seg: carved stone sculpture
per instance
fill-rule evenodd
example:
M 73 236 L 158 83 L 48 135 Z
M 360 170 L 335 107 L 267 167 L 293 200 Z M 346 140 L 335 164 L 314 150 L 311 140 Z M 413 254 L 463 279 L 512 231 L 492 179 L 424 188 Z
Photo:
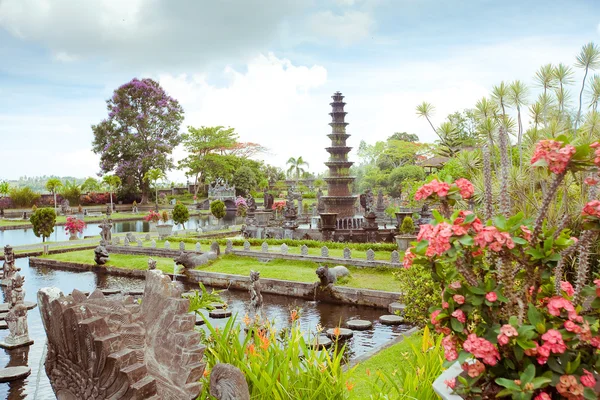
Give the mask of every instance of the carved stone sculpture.
M 198 396 L 202 388 L 199 379 L 203 373 L 205 365 L 202 360 L 205 347 L 200 344 L 200 337 L 194 329 L 196 316 L 188 313 L 189 299 L 181 298 L 182 290 L 159 270 L 146 271 L 146 284 L 141 304 L 129 296 L 120 295 L 105 297 L 98 289 L 88 297 L 76 290 L 70 296 L 65 296 L 56 288 L 43 288 L 38 293 L 38 303 L 48 341 L 48 352 L 45 364 L 46 372 L 57 398 L 61 400 L 84 399 L 153 399 L 192 399 Z
M 385 210 L 384 200 L 383 191 L 382 189 L 379 189 L 377 197 L 376 207 L 376 211 L 379 213 L 384 212 Z
M 8 286 L 15 275 L 20 269 L 15 266 L 15 259 L 13 249 L 10 245 L 4 245 L 4 249 L 3 278 Z
M 325 210 L 325 205 L 322 199 L 323 193 L 320 187 L 317 193 L 317 209 L 318 213 L 323 213 Z
M 210 261 L 216 259 L 220 254 L 220 248 L 217 242 L 213 242 L 208 253 L 198 254 L 194 252 L 181 252 L 179 256 L 174 259 L 176 265 L 181 265 L 188 269 L 192 269 L 198 266 L 204 265 Z
M 148 260 L 148 270 L 154 270 L 156 269 L 157 261 L 153 259 L 150 257 Z
M 109 254 L 107 250 L 103 245 L 98 245 L 94 250 L 94 259 L 97 265 L 104 265 L 109 259 Z
M 0 347 L 10 349 L 23 346 L 27 346 L 33 344 L 33 340 L 30 340 L 28 333 L 27 314 L 27 307 L 24 303 L 25 292 L 23 288 L 24 278 L 20 276 L 17 272 L 12 281 L 12 288 L 9 300 L 10 308 L 5 318 L 5 320 L 9 330 L 9 334 L 2 343 L 0 341 Z
M 251 312 L 255 315 L 260 315 L 262 309 L 263 301 L 259 279 L 260 277 L 260 272 L 256 271 L 250 271 L 250 306 Z
M 100 244 L 104 246 L 109 245 L 111 244 L 112 240 L 112 234 L 111 230 L 112 228 L 112 224 L 109 219 L 104 219 L 101 224 L 99 224 L 100 229 L 101 227 L 101 240 Z
M 219 400 L 250 400 L 249 389 L 243 373 L 239 369 L 234 366 L 229 364 L 218 363 L 211 369 L 209 394 Z
M 318 285 L 323 286 L 334 285 L 339 277 L 348 276 L 350 272 L 346 267 L 342 266 L 337 266 L 333 268 L 329 268 L 326 266 L 319 266 L 316 271 L 316 273 L 320 281 Z

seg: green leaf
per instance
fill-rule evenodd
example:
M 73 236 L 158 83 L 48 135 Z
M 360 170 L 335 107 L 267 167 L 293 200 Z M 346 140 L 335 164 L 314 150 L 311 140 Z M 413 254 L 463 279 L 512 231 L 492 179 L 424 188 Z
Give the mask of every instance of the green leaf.
M 540 323 L 543 323 L 544 321 L 543 315 L 530 303 L 528 305 L 528 309 L 527 316 L 529 320 L 530 323 L 535 326 Z
M 547 362 L 548 366 L 555 372 L 561 375 L 563 375 L 565 374 L 565 370 L 564 369 L 557 361 L 555 357 L 550 357 Z
M 523 386 L 526 384 L 531 382 L 535 376 L 535 368 L 533 364 L 529 364 L 526 368 L 524 372 L 520 375 L 521 381 L 521 385 Z
M 523 245 L 529 243 L 526 240 L 520 237 L 513 237 L 512 239 L 516 244 L 520 244 Z
M 565 372 L 568 374 L 573 374 L 578 368 L 580 364 L 581 360 L 581 353 L 578 353 L 578 354 L 575 360 L 571 362 L 571 361 L 568 362 L 565 368 Z
M 483 295 L 487 294 L 487 292 L 485 290 L 475 286 L 470 286 L 468 289 L 474 294 Z
M 512 380 L 504 378 L 497 378 L 495 381 L 497 384 L 511 390 L 515 391 L 519 391 L 521 390 L 520 386 L 519 386 Z
M 506 388 L 506 389 L 501 390 L 496 396 L 498 398 L 511 396 L 513 392 L 511 389 Z
M 455 318 L 452 318 L 451 321 L 451 325 L 453 330 L 457 332 L 462 332 L 464 329 L 464 325 Z
M 517 337 L 517 339 L 516 341 L 519 346 L 525 350 L 530 349 L 536 348 L 536 346 L 534 342 L 530 340 L 527 340 L 524 338 Z
M 507 221 L 505 217 L 501 215 L 498 215 L 493 218 L 493 223 L 498 229 L 503 230 L 503 231 L 507 229 Z
M 537 377 L 532 380 L 532 384 L 534 385 L 534 389 L 539 389 L 544 387 L 552 381 L 553 380 L 549 377 L 543 376 L 541 377 Z
M 595 392 L 592 388 L 586 387 L 584 390 L 584 398 L 587 400 L 597 400 L 597 396 Z
M 467 235 L 462 235 L 458 240 L 460 243 L 466 246 L 470 246 L 474 245 L 474 240 L 471 236 Z

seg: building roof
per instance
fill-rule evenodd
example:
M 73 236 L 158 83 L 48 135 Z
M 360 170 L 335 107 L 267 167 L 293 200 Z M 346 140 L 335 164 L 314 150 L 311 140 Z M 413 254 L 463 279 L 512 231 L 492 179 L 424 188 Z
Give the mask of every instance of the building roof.
M 449 159 L 448 157 L 440 156 L 437 156 L 433 157 L 418 163 L 418 165 L 423 166 L 421 167 L 441 168 Z

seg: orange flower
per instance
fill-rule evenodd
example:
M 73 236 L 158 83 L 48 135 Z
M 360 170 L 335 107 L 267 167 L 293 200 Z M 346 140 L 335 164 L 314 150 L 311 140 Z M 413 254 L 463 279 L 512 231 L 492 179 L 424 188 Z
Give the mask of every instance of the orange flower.
M 352 391 L 355 385 L 355 384 L 352 383 L 348 381 L 346 381 L 345 384 L 348 390 L 348 391 Z
M 264 350 L 265 350 L 269 347 L 270 343 L 269 339 L 266 336 L 266 330 L 261 330 L 258 335 L 261 342 L 260 347 Z
M 341 332 L 339 327 L 335 327 L 333 330 L 333 332 L 334 336 L 338 337 L 339 336 Z
M 206 377 L 209 375 L 209 369 L 207 368 L 206 367 L 203 373 L 203 376 Z
M 296 310 L 292 310 L 290 314 L 290 321 L 293 322 L 297 320 L 298 320 L 299 316 L 298 311 Z
M 255 343 L 250 343 L 252 344 L 249 344 L 245 352 L 246 354 L 254 355 L 256 354 L 256 350 L 254 344 Z
M 366 375 L 369 376 L 370 376 L 370 371 L 367 367 L 366 371 Z
M 244 324 L 247 326 L 250 324 L 251 320 L 248 315 L 249 314 L 245 314 L 244 318 L 243 319 Z

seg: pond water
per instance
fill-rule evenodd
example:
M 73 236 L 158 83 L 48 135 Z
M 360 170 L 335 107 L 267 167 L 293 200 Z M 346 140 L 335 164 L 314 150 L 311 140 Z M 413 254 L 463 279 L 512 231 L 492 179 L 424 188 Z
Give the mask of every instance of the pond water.
M 325 328 L 334 327 L 350 319 L 363 319 L 373 321 L 374 325 L 373 329 L 368 331 L 355 331 L 353 338 L 348 341 L 347 356 L 352 359 L 380 346 L 409 329 L 406 325 L 392 327 L 380 324 L 377 319 L 387 311 L 363 306 L 336 305 L 307 301 L 291 297 L 263 294 L 265 315 L 279 327 L 286 325 L 290 310 L 295 307 L 302 308 L 300 322 L 304 331 L 313 331 L 318 323 Z M 31 375 L 24 380 L 0 384 L 0 399 L 55 399 L 53 391 L 45 373 L 44 365 L 46 338 L 38 307 L 28 312 L 29 335 L 36 342 L 31 346 L 11 351 L 0 349 L 0 367 L 23 365 L 28 365 L 32 371 Z M 144 281 L 139 279 L 119 277 L 91 272 L 76 272 L 44 268 L 30 267 L 27 258 L 16 259 L 16 265 L 21 268 L 20 272 L 25 278 L 26 301 L 37 302 L 37 290 L 42 287 L 53 286 L 57 287 L 67 294 L 76 288 L 83 291 L 91 291 L 97 288 L 116 288 L 126 290 L 143 288 Z M 220 293 L 223 299 L 240 320 L 246 312 L 250 294 L 244 291 L 226 291 Z M 223 326 L 228 319 L 214 319 L 210 321 L 216 326 Z M 8 335 L 8 330 L 0 330 L 0 339 Z M 195 285 L 186 285 L 187 289 L 197 289 Z
M 35 236 L 32 228 L 28 229 L 4 230 L 0 232 L 0 247 L 9 244 L 13 246 L 41 243 L 41 238 Z M 113 221 L 113 233 L 136 232 L 150 232 L 150 223 L 141 220 L 136 221 Z M 218 221 L 211 215 L 202 215 L 200 216 L 192 216 L 189 221 L 185 224 L 185 229 L 190 229 L 203 228 L 207 226 L 216 226 Z M 69 236 L 66 232 L 64 226 L 56 226 L 52 235 L 48 240 L 51 241 L 61 241 L 68 240 Z M 96 236 L 100 234 L 99 223 L 88 223 L 81 236 Z M 236 217 L 235 212 L 228 212 L 221 222 L 222 226 L 236 225 Z M 172 229 L 177 230 L 184 229 L 181 225 L 175 225 Z

